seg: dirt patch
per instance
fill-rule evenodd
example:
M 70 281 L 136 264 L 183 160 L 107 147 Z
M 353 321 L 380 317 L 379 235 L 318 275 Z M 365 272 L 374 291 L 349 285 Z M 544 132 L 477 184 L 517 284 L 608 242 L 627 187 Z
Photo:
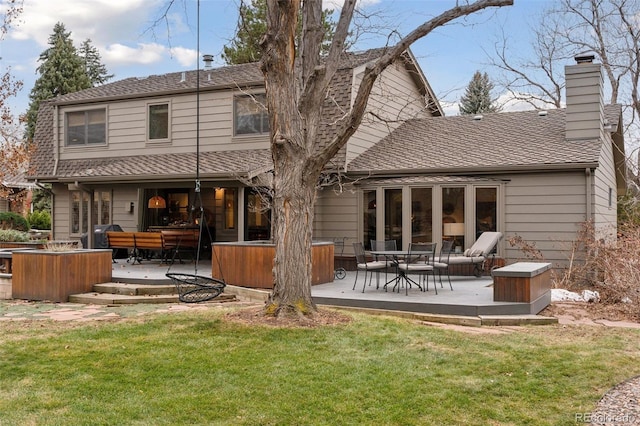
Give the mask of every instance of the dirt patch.
M 613 304 L 581 302 L 554 302 L 538 314 L 541 315 L 555 317 L 562 324 L 574 324 L 595 325 L 618 326 L 623 327 L 640 328 L 640 323 L 636 314 L 637 310 L 625 304 Z
M 323 308 L 318 309 L 316 313 L 310 316 L 298 315 L 283 315 L 276 317 L 264 315 L 264 306 L 254 306 L 233 311 L 226 314 L 225 318 L 231 321 L 247 325 L 252 325 L 289 328 L 312 328 L 324 326 L 332 326 L 351 322 L 352 318 L 349 316 L 334 310 Z

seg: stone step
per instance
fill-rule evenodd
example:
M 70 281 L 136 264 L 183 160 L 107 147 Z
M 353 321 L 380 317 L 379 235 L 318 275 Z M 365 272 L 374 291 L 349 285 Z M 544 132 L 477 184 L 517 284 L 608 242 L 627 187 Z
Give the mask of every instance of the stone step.
M 90 293 L 75 294 L 69 296 L 69 303 L 77 303 L 103 305 L 118 305 L 144 303 L 148 304 L 167 303 L 179 303 L 178 294 L 168 295 L 128 295 L 92 292 Z
M 106 293 L 131 296 L 140 296 L 147 295 L 145 296 L 158 295 L 171 295 L 176 293 L 176 287 L 172 284 L 145 284 L 123 283 L 110 282 L 106 283 L 95 284 L 93 287 L 93 291 L 97 293 Z
M 93 286 L 93 292 L 70 295 L 69 302 L 74 303 L 78 303 L 104 305 L 115 305 L 145 303 L 149 304 L 166 303 L 178 303 L 179 299 L 176 291 L 176 287 L 172 284 L 152 284 L 120 283 L 110 282 L 97 284 Z M 236 294 L 221 294 L 211 301 L 216 302 L 227 302 L 236 300 Z

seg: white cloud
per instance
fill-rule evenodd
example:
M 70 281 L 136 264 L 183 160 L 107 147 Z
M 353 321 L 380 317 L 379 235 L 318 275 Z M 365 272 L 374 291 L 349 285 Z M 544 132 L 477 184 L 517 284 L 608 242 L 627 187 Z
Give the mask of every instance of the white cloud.
M 115 43 L 106 47 L 103 53 L 103 59 L 110 64 L 116 66 L 136 64 L 142 64 L 146 65 L 161 61 L 169 52 L 166 47 L 155 43 L 148 44 L 140 43 L 137 48 L 133 48 L 119 43 Z
M 173 47 L 170 51 L 171 55 L 176 58 L 179 64 L 186 67 L 191 66 L 195 67 L 198 56 L 196 49 L 192 49 L 181 47 Z
M 20 23 L 10 34 L 12 38 L 19 40 L 33 40 L 41 46 L 45 46 L 56 22 L 62 22 L 68 31 L 72 31 L 72 37 L 77 44 L 87 38 L 91 38 L 97 46 L 109 43 L 111 37 L 125 38 L 129 37 L 133 39 L 137 38 L 141 22 L 149 21 L 149 15 L 157 10 L 163 0 L 93 0 L 89 1 L 67 0 L 25 0 L 23 12 L 20 16 Z

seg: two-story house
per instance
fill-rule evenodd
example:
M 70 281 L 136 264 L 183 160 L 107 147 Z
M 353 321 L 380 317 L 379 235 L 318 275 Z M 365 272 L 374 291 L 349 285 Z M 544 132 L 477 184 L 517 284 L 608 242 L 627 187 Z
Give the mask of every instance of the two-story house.
M 371 239 L 395 239 L 405 248 L 411 241 L 437 241 L 453 239 L 461 250 L 470 246 L 481 231 L 494 230 L 535 243 L 549 261 L 563 263 L 583 221 L 594 221 L 599 237 L 615 238 L 617 195 L 625 190 L 624 147 L 620 107 L 603 105 L 601 66 L 590 61 L 566 67 L 567 108 L 559 110 L 514 112 L 467 116 L 444 117 L 438 102 L 410 51 L 402 59 L 386 70 L 376 84 L 362 125 L 329 167 L 343 172 L 346 191 L 324 186 L 319 190 L 314 229 L 314 238 L 346 237 L 367 243 Z M 218 68 L 187 72 L 127 79 L 53 99 L 40 107 L 35 138 L 37 149 L 31 179 L 52 184 L 54 198 L 53 226 L 56 239 L 79 238 L 95 225 L 115 223 L 125 230 L 144 230 L 156 226 L 193 224 L 194 184 L 197 158 L 207 222 L 218 242 L 269 238 L 269 214 L 260 195 L 248 183 L 271 169 L 267 113 L 263 107 L 264 81 L 257 63 Z M 322 138 L 329 138 L 336 122 L 349 109 L 366 63 L 379 57 L 381 49 L 346 55 L 327 95 Z M 503 240 L 498 247 L 498 254 L 511 260 L 522 256 Z
M 268 209 L 262 208 L 263 199 L 245 183 L 271 168 L 268 119 L 264 106 L 264 79 L 257 63 L 211 69 L 204 67 L 198 76 L 194 71 L 127 79 L 55 98 L 41 105 L 35 136 L 37 151 L 32 164 L 34 180 L 51 183 L 54 195 L 52 220 L 55 238 L 78 239 L 95 225 L 116 223 L 126 230 L 145 230 L 151 227 L 191 224 L 195 219 L 192 210 L 196 202 L 194 187 L 197 159 L 199 163 L 202 201 L 210 228 L 218 241 L 248 240 L 269 238 L 270 229 Z M 368 114 L 358 132 L 338 156 L 333 167 L 344 168 L 345 163 L 370 147 L 408 118 L 443 115 L 439 105 L 411 52 L 407 52 L 403 59 L 385 71 L 373 91 Z M 366 64 L 380 56 L 382 48 L 355 54 L 345 54 L 327 97 L 322 138 L 329 138 L 336 121 L 348 110 Z

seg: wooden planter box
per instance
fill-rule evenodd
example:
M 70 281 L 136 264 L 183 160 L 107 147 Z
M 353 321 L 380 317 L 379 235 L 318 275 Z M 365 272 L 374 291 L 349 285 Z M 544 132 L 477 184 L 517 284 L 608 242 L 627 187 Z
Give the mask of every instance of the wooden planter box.
M 112 280 L 112 251 L 107 249 L 89 250 L 85 249 L 61 252 L 38 250 L 21 251 L 13 253 L 12 272 L 12 295 L 14 299 L 39 300 L 46 300 L 56 302 L 67 302 L 70 294 L 82 293 L 92 291 L 94 284 L 108 282 Z
M 517 302 L 531 303 L 543 296 L 551 290 L 551 279 L 550 275 L 551 263 L 523 262 L 517 263 L 493 270 L 492 274 L 494 281 L 494 301 Z
M 227 284 L 245 287 L 269 289 L 273 289 L 273 262 L 275 255 L 275 244 L 260 242 L 231 242 L 213 244 L 212 251 L 212 277 L 223 278 Z M 312 244 L 312 285 L 330 282 L 334 280 L 334 244 L 330 242 L 320 242 Z

